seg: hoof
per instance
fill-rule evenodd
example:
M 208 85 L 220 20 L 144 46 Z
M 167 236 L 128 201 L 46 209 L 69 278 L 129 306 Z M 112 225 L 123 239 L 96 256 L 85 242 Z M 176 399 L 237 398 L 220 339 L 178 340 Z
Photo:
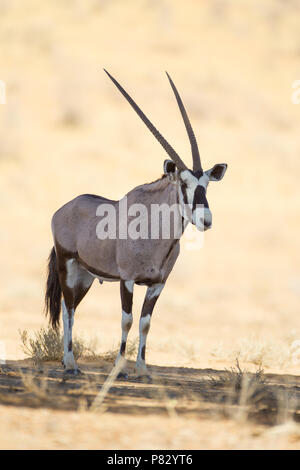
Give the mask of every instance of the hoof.
M 138 375 L 137 377 L 138 381 L 142 382 L 143 383 L 152 383 L 152 379 L 151 375 L 147 374 L 142 374 L 144 375 Z
M 124 372 L 119 372 L 118 376 L 117 374 L 117 379 L 121 379 L 125 380 L 128 379 L 128 373 Z
M 82 375 L 82 371 L 81 373 L 80 369 L 70 369 L 66 370 L 65 368 L 64 372 L 64 376 L 70 377 L 75 376 Z

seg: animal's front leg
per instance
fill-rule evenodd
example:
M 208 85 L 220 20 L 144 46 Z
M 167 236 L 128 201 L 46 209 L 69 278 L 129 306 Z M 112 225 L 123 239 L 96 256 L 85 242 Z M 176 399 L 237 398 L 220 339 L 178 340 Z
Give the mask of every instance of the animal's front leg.
M 145 359 L 146 347 L 147 336 L 150 328 L 150 324 L 153 310 L 157 300 L 164 286 L 163 282 L 152 286 L 148 287 L 145 298 L 140 319 L 139 328 L 139 346 L 137 359 L 136 366 L 136 370 L 139 377 L 146 377 L 150 378 L 146 365 Z
M 126 346 L 128 334 L 133 322 L 132 313 L 133 289 L 134 285 L 134 281 L 126 281 L 120 280 L 120 289 L 122 309 L 122 320 L 121 322 L 122 332 L 120 348 L 115 364 L 117 364 L 121 357 L 125 357 Z M 126 364 L 124 365 L 118 376 L 120 378 L 128 378 L 127 368 L 126 370 Z

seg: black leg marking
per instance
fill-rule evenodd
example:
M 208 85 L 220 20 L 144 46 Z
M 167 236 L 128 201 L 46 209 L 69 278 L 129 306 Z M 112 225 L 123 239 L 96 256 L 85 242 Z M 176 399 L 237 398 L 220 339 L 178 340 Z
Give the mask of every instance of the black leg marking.
M 141 356 L 142 360 L 145 360 L 145 348 L 146 348 L 145 344 L 142 348 L 141 352 Z
M 157 300 L 159 296 L 159 294 L 150 298 L 147 298 L 147 294 L 144 301 L 142 309 L 141 317 L 144 317 L 149 314 L 151 316 L 155 305 Z
M 121 344 L 120 349 L 120 355 L 124 356 L 126 347 L 126 343 L 124 340 Z
M 120 283 L 120 292 L 121 296 L 122 310 L 129 314 L 131 313 L 132 309 L 133 291 L 131 292 L 126 286 L 125 281 L 121 280 Z
M 125 355 L 126 346 L 127 338 L 128 333 L 132 325 L 132 314 L 133 288 L 133 281 L 130 285 L 132 288 L 132 290 L 126 286 L 126 281 L 120 280 L 120 289 L 122 309 L 122 337 L 120 349 L 119 354 L 123 356 Z
M 116 360 L 116 364 L 119 357 L 125 357 L 126 346 L 127 338 L 129 331 L 132 325 L 132 313 L 133 287 L 134 283 L 130 281 L 127 282 L 121 279 L 120 284 L 120 290 L 122 309 L 122 335 L 120 348 L 118 356 Z M 125 368 L 118 373 L 118 378 L 129 378 Z

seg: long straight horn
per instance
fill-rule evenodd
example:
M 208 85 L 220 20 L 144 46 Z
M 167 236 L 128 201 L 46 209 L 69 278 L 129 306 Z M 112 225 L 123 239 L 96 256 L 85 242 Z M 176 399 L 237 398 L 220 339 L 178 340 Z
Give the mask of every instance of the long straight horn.
M 164 149 L 174 162 L 178 168 L 183 170 L 188 168 L 187 167 L 176 152 L 155 127 L 149 120 L 138 106 L 134 101 L 117 81 L 104 69 L 106 73 L 116 86 L 136 112 Z
M 190 122 L 184 106 L 180 96 L 171 78 L 167 72 L 166 73 L 174 93 L 185 125 L 190 142 L 191 146 L 193 161 L 193 171 L 202 170 L 200 156 L 196 139 Z

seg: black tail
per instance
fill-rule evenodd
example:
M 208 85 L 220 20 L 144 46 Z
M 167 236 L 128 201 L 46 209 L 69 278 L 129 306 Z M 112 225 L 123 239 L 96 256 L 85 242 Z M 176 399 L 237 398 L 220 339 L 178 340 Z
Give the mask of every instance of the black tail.
M 48 272 L 46 289 L 45 298 L 45 308 L 46 316 L 49 312 L 51 325 L 55 329 L 59 328 L 60 319 L 61 301 L 62 293 L 58 275 L 55 248 L 53 247 L 50 253 L 48 260 Z

